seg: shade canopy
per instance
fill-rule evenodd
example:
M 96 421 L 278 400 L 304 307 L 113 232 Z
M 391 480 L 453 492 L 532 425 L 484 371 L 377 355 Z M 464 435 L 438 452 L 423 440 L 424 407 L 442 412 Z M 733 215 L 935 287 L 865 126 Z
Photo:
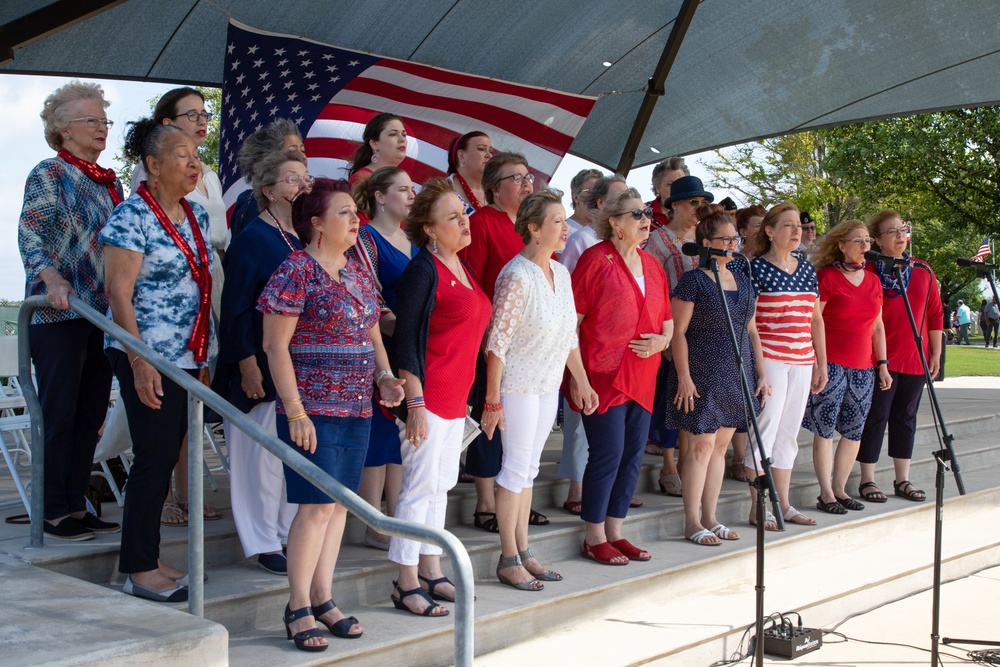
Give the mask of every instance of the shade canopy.
M 486 2 L 482 0 L 279 0 L 22 0 L 0 4 L 0 60 L 14 51 L 0 72 L 117 78 L 221 86 L 228 17 L 259 29 L 300 36 L 342 47 L 515 82 L 601 97 L 569 152 L 612 169 L 618 166 L 647 90 L 684 3 L 680 0 L 563 0 Z M 695 11 L 676 41 L 676 55 L 635 150 L 634 166 L 763 137 L 846 123 L 948 108 L 995 104 L 1000 100 L 1000 43 L 996 0 L 822 0 L 688 0 Z

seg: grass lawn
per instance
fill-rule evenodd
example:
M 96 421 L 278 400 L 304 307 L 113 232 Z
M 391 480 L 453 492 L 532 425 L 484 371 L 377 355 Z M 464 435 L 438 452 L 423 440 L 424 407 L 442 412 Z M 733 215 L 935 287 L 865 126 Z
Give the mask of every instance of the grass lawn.
M 967 346 L 948 345 L 946 350 L 945 377 L 970 376 L 1000 376 L 1000 348 L 984 348 L 982 337 L 970 337 L 971 345 Z

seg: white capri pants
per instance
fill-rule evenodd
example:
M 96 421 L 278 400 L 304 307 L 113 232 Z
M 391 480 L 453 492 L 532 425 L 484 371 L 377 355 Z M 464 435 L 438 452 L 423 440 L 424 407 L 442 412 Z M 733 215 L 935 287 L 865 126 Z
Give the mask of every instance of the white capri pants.
M 465 418 L 444 419 L 427 410 L 428 438 L 415 447 L 405 439 L 405 428 L 401 428 L 401 453 L 403 472 L 402 488 L 397 503 L 396 518 L 407 520 L 433 527 L 443 528 L 445 521 L 448 491 L 456 485 L 459 471 L 459 462 L 462 448 Z M 407 566 L 418 565 L 420 555 L 439 555 L 443 552 L 439 546 L 401 538 L 393 536 L 391 540 L 388 556 L 390 561 Z
M 559 397 L 558 392 L 544 395 L 535 395 L 511 393 L 501 395 L 504 416 L 503 453 L 501 469 L 495 481 L 498 485 L 512 492 L 517 493 L 533 486 L 533 481 L 538 473 L 541 453 L 556 417 Z
M 559 474 L 562 478 L 575 482 L 582 481 L 589 455 L 589 447 L 582 421 L 582 413 L 572 410 L 568 400 L 563 398 L 563 445 L 560 459 Z
M 225 419 L 223 425 L 230 462 L 231 501 L 234 520 L 245 556 L 249 558 L 255 555 L 280 551 L 287 542 L 289 528 L 299 505 L 287 502 L 284 473 L 281 461 Z M 258 404 L 246 415 L 271 435 L 276 435 L 275 420 L 275 401 Z
M 764 369 L 771 392 L 758 418 L 758 422 L 765 455 L 772 459 L 772 467 L 780 469 L 793 469 L 798 449 L 797 439 L 801 426 L 810 391 L 813 365 L 795 365 L 764 359 Z M 761 466 L 755 464 L 751 447 L 747 447 L 744 463 L 747 468 L 761 470 Z M 755 440 L 751 428 L 750 439 Z

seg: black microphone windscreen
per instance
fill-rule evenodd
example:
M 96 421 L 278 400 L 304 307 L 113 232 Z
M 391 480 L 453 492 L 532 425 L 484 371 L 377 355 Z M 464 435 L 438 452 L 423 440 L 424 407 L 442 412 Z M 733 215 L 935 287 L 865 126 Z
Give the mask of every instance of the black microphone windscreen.
M 881 257 L 880 253 L 873 250 L 869 250 L 864 253 L 865 259 L 869 261 L 879 261 Z
M 682 245 L 681 251 L 684 255 L 689 256 L 695 256 L 699 255 L 699 247 L 696 243 L 692 242 L 687 242 Z
M 960 257 L 956 259 L 956 265 L 963 267 L 968 267 L 973 265 L 974 263 L 971 258 Z

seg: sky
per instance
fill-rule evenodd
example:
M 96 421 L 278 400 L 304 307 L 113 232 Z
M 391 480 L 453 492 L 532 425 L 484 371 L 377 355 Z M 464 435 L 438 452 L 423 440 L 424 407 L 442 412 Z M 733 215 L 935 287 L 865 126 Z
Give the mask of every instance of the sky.
M 29 172 L 39 161 L 54 156 L 54 151 L 45 144 L 42 122 L 39 116 L 45 97 L 71 78 L 0 74 L 0 143 L 6 156 L 0 165 L 0 299 L 19 300 L 24 297 L 24 273 L 17 245 L 17 224 L 23 201 L 24 183 Z M 176 86 L 166 84 L 105 80 L 85 78 L 81 80 L 99 83 L 111 105 L 107 110 L 108 118 L 116 122 L 109 135 L 108 147 L 97 161 L 102 167 L 120 168 L 113 156 L 119 152 L 128 122 L 148 115 L 150 99 Z M 572 209 L 569 199 L 570 181 L 579 170 L 597 167 L 588 161 L 568 154 L 555 173 L 550 185 L 566 193 L 567 208 Z M 636 188 L 647 200 L 651 198 L 651 165 L 631 171 L 627 178 L 629 185 Z M 687 157 L 687 163 L 692 173 L 708 184 L 709 174 L 703 163 L 712 161 L 712 152 Z M 717 200 L 733 193 L 714 191 Z

